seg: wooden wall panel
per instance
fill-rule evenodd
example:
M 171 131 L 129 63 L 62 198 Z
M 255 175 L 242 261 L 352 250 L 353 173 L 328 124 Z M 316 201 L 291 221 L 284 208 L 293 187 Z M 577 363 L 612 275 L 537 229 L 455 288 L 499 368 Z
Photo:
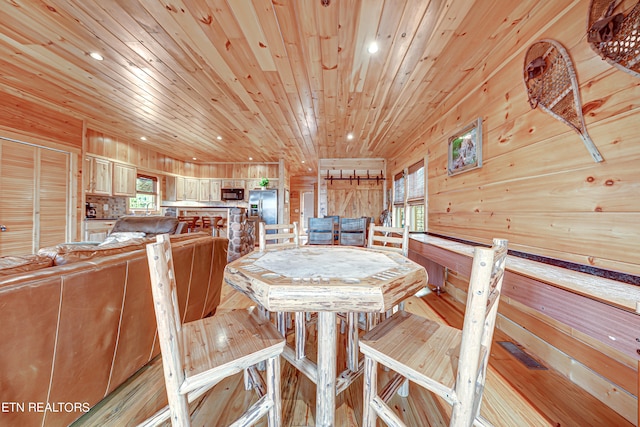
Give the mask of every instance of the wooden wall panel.
M 383 184 L 372 181 L 361 182 L 359 185 L 354 182 L 350 184 L 349 181 L 335 181 L 331 184 L 327 184 L 327 211 L 326 215 L 338 215 L 344 217 L 352 217 L 369 216 L 377 219 L 380 214 L 381 206 L 384 206 L 383 199 Z
M 83 124 L 81 120 L 34 103 L 28 100 L 19 98 L 8 93 L 3 92 L 0 98 L 0 129 L 7 129 L 13 132 L 43 140 L 52 141 L 61 145 L 78 149 L 82 147 L 82 134 Z
M 428 153 L 428 231 L 449 236 L 487 243 L 495 236 L 509 238 L 510 248 L 578 263 L 640 275 L 640 259 L 633 249 L 640 239 L 640 183 L 636 166 L 640 160 L 640 146 L 637 142 L 637 129 L 640 118 L 640 85 L 637 78 L 613 68 L 592 51 L 584 37 L 588 6 L 587 2 L 575 2 L 569 6 L 553 3 L 538 4 L 549 12 L 536 14 L 534 19 L 517 22 L 522 26 L 517 40 L 496 36 L 494 49 L 473 68 L 468 66 L 468 78 L 460 82 L 459 90 L 446 95 L 422 126 L 414 131 L 400 155 L 388 161 L 388 176 L 417 160 L 419 156 Z M 588 131 L 606 161 L 599 164 L 592 160 L 578 134 L 567 126 L 539 109 L 532 110 L 528 103 L 523 77 L 524 55 L 529 45 L 541 38 L 555 38 L 567 48 L 576 68 Z M 483 167 L 454 176 L 447 176 L 447 137 L 477 118 L 483 117 Z M 515 6 L 514 16 L 527 16 L 526 9 L 532 5 Z M 465 63 L 447 64 L 458 70 Z M 463 25 L 472 34 L 474 23 Z M 476 53 L 470 52 L 469 65 Z
M 221 163 L 203 164 L 192 162 L 185 162 L 172 158 L 150 149 L 140 146 L 134 141 L 124 140 L 93 129 L 88 129 L 86 133 L 86 152 L 108 158 L 112 160 L 132 164 L 145 171 L 201 178 L 220 178 L 251 179 L 265 177 L 277 179 L 279 176 L 278 163 L 261 164 L 255 163 Z

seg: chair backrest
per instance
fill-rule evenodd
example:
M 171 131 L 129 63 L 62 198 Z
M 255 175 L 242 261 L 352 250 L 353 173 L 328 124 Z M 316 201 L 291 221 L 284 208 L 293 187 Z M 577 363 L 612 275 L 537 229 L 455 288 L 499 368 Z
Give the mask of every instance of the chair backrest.
M 195 231 L 198 217 L 190 216 L 178 216 L 178 220 L 182 222 L 186 222 L 187 223 L 188 231 L 189 232 Z
M 299 247 L 299 238 L 298 225 L 297 221 L 292 224 L 266 224 L 263 222 L 259 222 L 259 251 L 265 251 L 267 246 L 274 248 L 279 247 Z M 274 230 L 273 234 L 268 232 Z
M 334 240 L 336 244 L 339 243 L 339 226 L 340 216 L 336 215 L 331 215 L 333 216 L 324 216 L 324 218 L 329 218 L 333 220 L 334 228 Z
M 182 365 L 183 356 L 182 345 L 182 326 L 178 303 L 176 283 L 171 247 L 168 235 L 164 234 L 156 236 L 157 243 L 147 244 L 147 253 L 157 325 L 158 336 L 165 375 L 165 379 L 169 400 L 178 395 L 178 390 L 185 379 L 185 374 Z M 173 375 L 166 375 L 168 368 Z
M 366 218 L 363 217 L 359 218 L 340 218 L 339 222 L 340 238 L 340 245 L 361 246 L 365 246 L 366 240 Z
M 309 218 L 308 240 L 308 244 L 331 245 L 334 243 L 334 222 L 333 218 L 314 218 Z
M 408 256 L 409 231 L 408 227 L 401 228 L 399 227 L 377 226 L 373 223 L 370 223 L 368 236 L 367 247 L 372 248 L 397 252 L 401 253 L 405 256 Z
M 475 248 L 462 332 L 462 336 L 455 390 L 461 405 L 455 405 L 452 416 L 451 425 L 471 425 L 473 420 L 479 413 L 486 377 L 486 371 L 488 363 L 504 274 L 507 255 L 507 240 L 494 239 L 492 248 Z

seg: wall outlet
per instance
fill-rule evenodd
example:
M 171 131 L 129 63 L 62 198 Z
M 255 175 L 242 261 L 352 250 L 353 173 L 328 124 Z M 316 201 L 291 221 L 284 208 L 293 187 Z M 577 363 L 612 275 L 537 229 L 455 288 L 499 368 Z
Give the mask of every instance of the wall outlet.
M 103 210 L 105 211 L 109 210 L 109 206 L 108 204 L 104 204 L 103 206 Z

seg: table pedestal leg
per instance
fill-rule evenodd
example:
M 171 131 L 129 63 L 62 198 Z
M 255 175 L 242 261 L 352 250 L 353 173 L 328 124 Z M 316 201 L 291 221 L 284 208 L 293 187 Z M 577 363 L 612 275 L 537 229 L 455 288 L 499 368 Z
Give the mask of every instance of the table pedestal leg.
M 336 312 L 318 312 L 318 346 L 317 365 L 316 416 L 316 427 L 333 427 L 335 423 L 336 381 L 337 370 L 336 365 Z

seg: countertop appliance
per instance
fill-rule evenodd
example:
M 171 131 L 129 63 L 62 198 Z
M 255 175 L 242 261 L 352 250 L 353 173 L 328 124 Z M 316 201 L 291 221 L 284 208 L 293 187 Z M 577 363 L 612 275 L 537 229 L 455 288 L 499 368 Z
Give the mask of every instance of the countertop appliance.
M 85 206 L 85 214 L 86 218 L 96 218 L 96 209 L 90 203 L 86 203 Z
M 225 201 L 233 201 L 244 200 L 244 189 L 238 188 L 225 188 L 221 189 L 221 199 Z
M 255 220 L 264 222 L 267 224 L 278 224 L 278 205 L 277 190 L 249 190 L 249 218 Z M 268 230 L 271 232 L 275 232 L 277 230 Z

